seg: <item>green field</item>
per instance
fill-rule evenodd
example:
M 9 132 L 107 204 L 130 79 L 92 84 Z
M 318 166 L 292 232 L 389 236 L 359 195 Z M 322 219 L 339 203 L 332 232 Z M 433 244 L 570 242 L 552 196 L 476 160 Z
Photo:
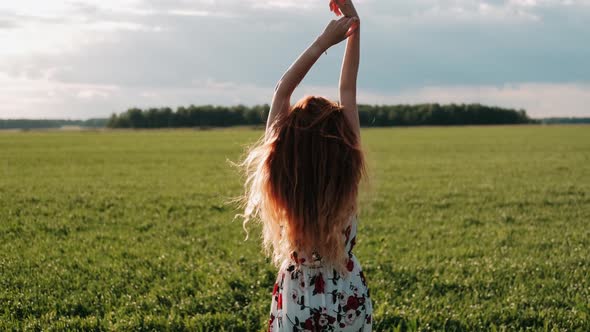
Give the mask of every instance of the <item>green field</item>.
M 241 193 L 240 177 L 227 160 L 237 161 L 247 145 L 260 136 L 260 131 L 236 129 L 205 131 L 0 132 L 0 330 L 209 330 L 264 331 L 276 271 L 261 253 L 257 235 L 245 242 L 240 221 L 231 222 L 238 210 L 224 202 Z M 531 126 L 523 127 L 493 127 L 374 129 L 362 131 L 369 167 L 370 180 L 363 190 L 358 242 L 355 251 L 365 270 L 375 306 L 375 330 L 512 330 L 590 331 L 590 126 L 554 127 Z

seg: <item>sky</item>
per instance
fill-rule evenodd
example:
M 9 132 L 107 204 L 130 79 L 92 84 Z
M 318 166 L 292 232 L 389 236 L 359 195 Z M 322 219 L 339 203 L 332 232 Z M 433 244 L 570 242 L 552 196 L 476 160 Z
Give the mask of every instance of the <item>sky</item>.
M 270 103 L 275 85 L 284 72 L 335 16 L 328 9 L 328 0 L 31 0 L 6 1 L 0 2 L 0 118 L 58 118 L 83 119 L 109 116 L 132 107 L 150 107 L 200 105 L 250 105 Z M 362 45 L 357 101 L 365 104 L 434 103 L 479 103 L 527 110 L 531 117 L 570 116 L 590 116 L 590 0 L 356 0 L 355 4 L 362 23 Z M 305 95 L 322 95 L 336 100 L 338 96 L 337 86 L 344 47 L 344 43 L 330 48 L 318 61 L 293 95 L 292 103 Z

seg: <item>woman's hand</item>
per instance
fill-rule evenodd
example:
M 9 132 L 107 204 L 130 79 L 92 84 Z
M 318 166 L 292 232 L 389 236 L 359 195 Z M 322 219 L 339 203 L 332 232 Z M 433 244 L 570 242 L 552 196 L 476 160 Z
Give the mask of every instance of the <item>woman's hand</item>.
M 326 50 L 327 49 L 341 42 L 354 33 L 358 26 L 358 18 L 354 17 L 343 17 L 337 20 L 332 20 L 327 26 L 324 32 L 319 36 L 318 40 Z
M 351 0 L 345 0 L 341 2 L 337 1 L 336 0 L 336 4 L 339 8 L 342 13 L 347 17 L 358 17 L 358 14 Z

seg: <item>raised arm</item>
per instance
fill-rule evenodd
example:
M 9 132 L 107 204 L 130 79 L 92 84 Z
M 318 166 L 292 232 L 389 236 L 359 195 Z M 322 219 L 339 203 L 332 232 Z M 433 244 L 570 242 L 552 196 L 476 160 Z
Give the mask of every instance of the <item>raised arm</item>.
M 267 133 L 275 121 L 286 114 L 289 110 L 290 106 L 290 99 L 293 92 L 319 58 L 322 53 L 326 51 L 327 46 L 321 42 L 318 38 L 305 50 L 283 75 L 282 77 L 276 85 L 266 126 L 266 131 Z
M 357 91 L 357 81 L 360 59 L 360 21 L 358 18 L 358 14 L 351 0 L 345 0 L 344 4 L 340 6 L 342 13 L 348 17 L 353 17 L 356 19 L 355 24 L 355 31 L 348 39 L 342 65 L 339 87 L 341 104 L 344 109 L 345 114 L 360 141 L 360 124 L 356 99 Z
M 293 92 L 322 54 L 330 47 L 344 40 L 349 35 L 348 31 L 354 22 L 352 18 L 344 17 L 338 20 L 334 20 L 329 23 L 325 30 L 299 57 L 290 67 L 285 73 L 276 86 L 266 127 L 267 134 L 275 121 L 286 114 L 289 110 L 290 106 L 290 99 Z

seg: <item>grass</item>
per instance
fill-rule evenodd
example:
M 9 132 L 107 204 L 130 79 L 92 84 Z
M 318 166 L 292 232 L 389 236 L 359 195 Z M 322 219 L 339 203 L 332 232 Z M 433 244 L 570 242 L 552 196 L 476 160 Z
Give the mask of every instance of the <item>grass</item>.
M 264 331 L 276 270 L 262 254 L 256 236 L 245 243 L 240 221 L 232 222 L 236 209 L 225 201 L 242 193 L 239 176 L 226 160 L 238 160 L 246 145 L 260 136 L 260 131 L 236 129 L 207 131 L 0 132 L 0 330 L 128 330 Z M 363 141 L 369 162 L 370 180 L 363 192 L 359 239 L 355 252 L 367 274 L 375 308 L 374 325 L 377 331 L 412 330 L 529 330 L 552 331 L 590 330 L 590 129 L 584 126 L 560 127 L 527 126 L 523 127 L 488 127 L 379 129 L 363 130 Z

